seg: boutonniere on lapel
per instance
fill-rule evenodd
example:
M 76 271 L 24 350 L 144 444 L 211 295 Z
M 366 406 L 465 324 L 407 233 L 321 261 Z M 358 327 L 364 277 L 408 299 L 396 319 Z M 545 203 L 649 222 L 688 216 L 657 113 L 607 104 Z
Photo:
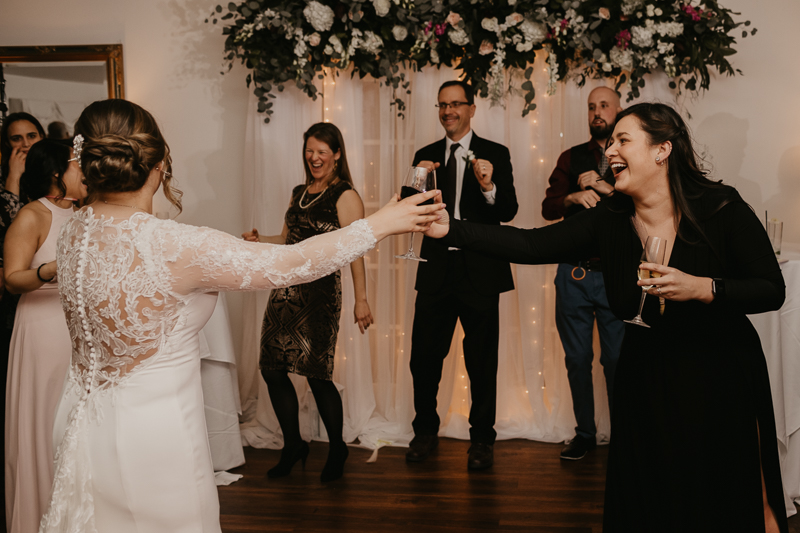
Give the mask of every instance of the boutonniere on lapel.
M 467 163 L 471 163 L 476 158 L 472 150 L 468 150 L 466 155 L 461 158 Z

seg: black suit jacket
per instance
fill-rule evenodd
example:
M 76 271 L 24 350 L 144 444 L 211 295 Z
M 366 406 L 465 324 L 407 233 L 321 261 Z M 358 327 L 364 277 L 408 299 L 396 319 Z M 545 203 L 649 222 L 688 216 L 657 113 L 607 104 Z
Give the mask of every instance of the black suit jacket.
M 462 188 L 459 206 L 461 219 L 484 224 L 498 225 L 512 220 L 519 210 L 514 185 L 509 151 L 505 146 L 480 138 L 474 132 L 469 148 L 477 158 L 489 160 L 494 167 L 492 179 L 496 188 L 495 204 L 491 206 L 487 203 L 471 165 L 467 163 L 462 180 Z M 474 290 L 480 294 L 490 295 L 513 290 L 514 286 L 509 263 L 465 249 L 463 254 Z M 420 254 L 428 262 L 419 262 L 415 288 L 419 292 L 435 292 L 440 290 L 446 276 L 448 247 L 435 239 L 424 237 Z M 439 173 L 445 170 L 446 142 L 444 138 L 417 151 L 414 158 L 414 166 L 421 161 L 440 162 Z

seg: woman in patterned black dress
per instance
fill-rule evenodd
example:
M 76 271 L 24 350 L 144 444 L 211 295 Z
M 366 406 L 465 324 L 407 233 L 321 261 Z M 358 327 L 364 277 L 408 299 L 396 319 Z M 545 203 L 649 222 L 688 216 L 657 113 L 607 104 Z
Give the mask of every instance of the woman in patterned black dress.
M 332 481 L 341 477 L 348 452 L 342 437 L 343 421 L 342 400 L 332 378 L 334 359 L 342 302 L 340 271 L 310 283 L 273 290 L 263 320 L 260 367 L 284 436 L 284 446 L 279 463 L 267 473 L 270 478 L 287 476 L 298 459 L 304 462 L 309 452 L 308 444 L 301 438 L 298 418 L 299 408 L 297 396 L 287 372 L 292 372 L 307 378 L 329 438 L 329 455 L 320 477 L 323 482 Z M 304 135 L 304 160 L 306 183 L 294 188 L 282 233 L 271 237 L 259 236 L 257 229 L 243 235 L 245 239 L 278 244 L 291 244 L 344 227 L 364 216 L 363 202 L 353 188 L 341 131 L 331 123 L 316 123 Z M 360 258 L 351 264 L 355 296 L 355 320 L 363 334 L 373 321 L 366 295 L 364 260 Z

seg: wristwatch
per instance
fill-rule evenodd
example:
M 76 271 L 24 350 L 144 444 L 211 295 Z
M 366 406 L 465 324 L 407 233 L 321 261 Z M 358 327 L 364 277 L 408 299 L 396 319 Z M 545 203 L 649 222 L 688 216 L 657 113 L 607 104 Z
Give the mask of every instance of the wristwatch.
M 713 278 L 712 281 L 712 293 L 714 297 L 714 300 L 724 300 L 726 295 L 725 288 L 725 283 L 723 279 L 719 278 Z

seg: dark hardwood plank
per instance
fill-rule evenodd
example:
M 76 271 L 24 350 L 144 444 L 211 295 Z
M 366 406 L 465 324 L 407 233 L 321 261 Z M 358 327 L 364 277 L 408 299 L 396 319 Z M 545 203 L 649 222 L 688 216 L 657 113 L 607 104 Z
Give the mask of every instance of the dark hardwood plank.
M 266 471 L 279 460 L 279 451 L 245 448 L 246 465 L 233 471 L 246 477 L 230 486 L 219 487 L 222 530 L 226 533 L 247 533 L 261 531 L 319 533 L 331 532 L 440 533 L 473 533 L 489 531 L 544 533 L 601 533 L 607 447 L 600 447 L 579 462 L 564 462 L 558 456 L 562 445 L 523 440 L 501 441 L 495 446 L 495 466 L 487 472 L 469 472 L 466 467 L 468 442 L 441 438 L 439 449 L 423 464 L 407 464 L 404 459 L 406 448 L 382 448 L 377 463 L 365 463 L 372 451 L 352 447 L 343 479 L 326 485 L 320 483 L 319 476 L 327 455 L 327 444 L 314 441 L 305 470 L 299 462 L 289 477 L 272 480 L 265 479 Z M 800 514 L 789 519 L 791 533 L 800 533 Z

